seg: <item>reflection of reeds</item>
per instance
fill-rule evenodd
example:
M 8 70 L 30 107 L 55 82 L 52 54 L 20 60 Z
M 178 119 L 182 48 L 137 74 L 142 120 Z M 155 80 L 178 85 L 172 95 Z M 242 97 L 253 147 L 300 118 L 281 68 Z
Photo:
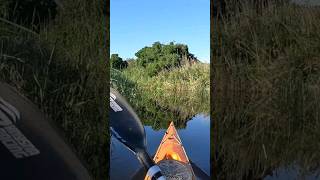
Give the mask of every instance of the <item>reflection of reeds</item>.
M 103 96 L 108 89 L 106 79 L 108 74 L 105 59 L 106 50 L 103 39 L 105 32 L 104 22 L 105 18 L 102 13 L 103 2 L 93 1 L 89 3 L 82 1 L 73 2 L 69 1 L 64 1 L 64 10 L 60 11 L 54 22 L 47 25 L 42 25 L 39 33 L 36 34 L 26 30 L 25 25 L 21 25 L 14 22 L 9 23 L 0 18 L 0 80 L 9 83 L 34 102 L 65 132 L 68 141 L 74 146 L 76 151 L 85 162 L 94 179 L 104 179 L 108 177 L 107 171 L 108 165 L 107 159 L 108 155 L 107 151 L 109 146 L 108 142 L 106 114 L 107 101 Z M 82 7 L 81 9 L 73 8 L 75 7 Z M 5 14 L 0 12 L 1 15 Z
M 320 121 L 320 40 L 320 12 L 320 8 L 305 8 L 291 5 L 277 7 L 271 6 L 258 16 L 254 10 L 247 9 L 234 16 L 230 16 L 227 21 L 219 21 L 219 35 L 222 39 L 221 46 L 215 45 L 212 56 L 216 58 L 214 72 L 215 94 L 214 100 L 215 116 L 218 126 L 217 152 L 218 156 L 218 173 L 219 179 L 247 179 L 262 178 L 278 167 L 289 167 L 293 164 L 298 164 L 302 168 L 301 173 L 311 172 L 319 172 L 319 164 L 320 154 L 317 150 L 320 146 L 319 135 Z M 212 40 L 214 45 L 218 39 L 217 35 Z
M 146 124 L 152 125 L 156 128 L 165 128 L 168 126 L 168 122 L 172 120 L 176 121 L 177 126 L 181 125 L 182 127 L 186 125 L 186 120 L 198 113 L 202 113 L 209 114 L 209 66 L 205 64 L 199 64 L 197 65 L 184 67 L 162 72 L 159 75 L 152 77 L 145 76 L 145 70 L 137 67 L 129 67 L 127 70 L 119 71 L 112 69 L 111 74 L 112 84 L 122 93 L 126 96 L 132 105 L 135 106 L 137 112 L 140 113 Z

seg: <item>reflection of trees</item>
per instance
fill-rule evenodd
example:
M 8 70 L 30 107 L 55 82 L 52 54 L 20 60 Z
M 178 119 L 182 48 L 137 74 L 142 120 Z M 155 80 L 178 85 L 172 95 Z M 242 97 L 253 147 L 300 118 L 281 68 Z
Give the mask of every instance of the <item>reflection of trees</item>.
M 156 129 L 164 129 L 168 127 L 170 121 L 174 121 L 176 127 L 180 129 L 186 127 L 187 121 L 191 119 L 195 115 L 199 113 L 208 113 L 202 109 L 205 106 L 199 106 L 200 103 L 195 102 L 191 105 L 181 96 L 174 96 L 170 98 L 161 97 L 156 100 L 151 99 L 146 96 L 141 96 L 138 103 L 136 99 L 132 101 L 139 116 L 143 121 L 145 125 L 149 125 Z M 206 105 L 208 110 L 209 105 L 206 101 L 202 100 L 202 103 Z
M 155 129 L 166 129 L 171 121 L 174 121 L 176 128 L 185 128 L 187 121 L 191 119 L 195 115 L 199 113 L 209 114 L 209 99 L 207 94 L 200 93 L 198 94 L 188 94 L 188 92 L 179 92 L 169 91 L 165 94 L 148 94 L 148 92 L 143 92 L 139 90 L 136 84 L 123 76 L 121 72 L 113 69 L 111 71 L 112 74 L 111 77 L 112 86 L 119 90 L 122 95 L 125 96 L 131 105 L 136 111 L 138 115 L 145 125 L 151 126 Z
M 175 111 L 171 111 L 170 109 L 164 108 L 158 105 L 156 104 L 158 103 L 152 103 L 154 104 L 154 108 L 149 109 L 151 108 L 145 109 L 144 107 L 142 111 L 140 108 L 142 107 L 138 107 L 139 110 L 137 111 L 144 124 L 147 125 L 151 126 L 155 129 L 163 129 L 167 128 L 170 122 L 170 121 L 174 121 L 175 123 L 176 128 L 186 128 L 186 125 L 187 121 L 191 119 L 192 115 L 188 115 L 184 114 L 182 116 L 179 112 Z

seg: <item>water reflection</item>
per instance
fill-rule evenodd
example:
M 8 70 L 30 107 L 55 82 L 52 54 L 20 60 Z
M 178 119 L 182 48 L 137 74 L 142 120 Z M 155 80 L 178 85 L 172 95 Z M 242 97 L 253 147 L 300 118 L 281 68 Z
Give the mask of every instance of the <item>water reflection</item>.
M 164 94 L 153 94 L 153 92 L 146 92 L 141 90 L 133 83 L 119 74 L 115 74 L 117 81 L 113 82 L 116 88 L 129 102 L 135 110 L 140 118 L 145 128 L 147 140 L 147 149 L 150 155 L 154 155 L 170 122 L 173 121 L 184 146 L 187 154 L 189 158 L 200 170 L 209 175 L 210 173 L 210 131 L 209 102 L 209 92 L 199 91 L 200 92 L 176 91 L 169 91 Z M 112 136 L 111 140 L 110 167 L 110 179 L 131 179 L 136 176 L 138 172 L 142 167 L 139 162 L 133 154 L 115 139 Z
M 204 172 L 209 175 L 210 173 L 210 116 L 203 114 L 198 114 L 186 121 L 186 126 L 183 128 L 177 128 L 180 137 L 182 141 L 189 159 L 199 168 Z M 114 138 L 111 138 L 111 154 L 110 175 L 110 179 L 114 180 L 119 179 L 132 179 L 138 172 L 142 167 L 134 155 Z M 155 129 L 151 126 L 147 125 L 145 127 L 147 139 L 147 149 L 149 153 L 153 155 L 156 151 L 163 136 L 167 127 L 160 129 Z

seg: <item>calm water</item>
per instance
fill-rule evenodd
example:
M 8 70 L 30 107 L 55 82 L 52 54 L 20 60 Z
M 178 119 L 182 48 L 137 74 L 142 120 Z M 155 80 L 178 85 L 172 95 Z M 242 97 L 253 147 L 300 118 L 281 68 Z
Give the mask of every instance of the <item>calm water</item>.
M 209 174 L 210 172 L 210 117 L 206 115 L 202 114 L 198 114 L 191 118 L 186 121 L 186 125 L 180 125 L 176 124 L 177 129 L 180 137 L 184 146 L 189 159 L 206 173 Z M 111 137 L 111 144 L 110 167 L 110 180 L 117 180 L 132 179 L 132 178 L 142 166 L 140 164 L 132 152 L 127 149 L 115 139 Z M 157 128 L 156 130 L 150 126 L 145 126 L 145 128 L 147 139 L 147 149 L 150 155 L 154 155 L 165 132 L 167 128 Z

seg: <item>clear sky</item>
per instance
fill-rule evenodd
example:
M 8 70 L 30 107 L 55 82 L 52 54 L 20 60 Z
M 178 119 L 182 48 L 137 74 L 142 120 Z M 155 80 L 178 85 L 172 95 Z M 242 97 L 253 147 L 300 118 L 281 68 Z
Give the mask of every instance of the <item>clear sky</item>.
M 154 42 L 159 41 L 162 43 L 168 43 L 172 41 L 179 43 L 187 44 L 190 52 L 194 54 L 200 60 L 206 62 L 210 62 L 210 0 L 110 0 L 110 48 L 111 54 L 116 53 L 124 59 L 129 58 L 136 58 L 134 54 L 140 49 L 146 46 L 151 46 Z

